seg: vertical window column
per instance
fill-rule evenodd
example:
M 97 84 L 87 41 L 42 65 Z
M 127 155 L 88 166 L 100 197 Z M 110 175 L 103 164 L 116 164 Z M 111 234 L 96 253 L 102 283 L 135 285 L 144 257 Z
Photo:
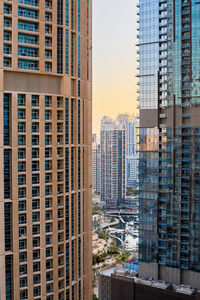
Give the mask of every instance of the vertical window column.
M 12 203 L 10 202 L 6 202 L 8 203 L 4 203 L 4 214 L 5 238 L 5 251 L 11 251 L 12 249 Z
M 5 95 L 4 93 L 4 144 L 5 146 L 9 146 L 10 144 L 10 113 L 11 99 L 11 95 L 6 93 Z
M 62 27 L 58 27 L 57 30 L 57 72 L 58 74 L 62 74 L 63 72 L 63 29 Z
M 65 74 L 69 74 L 69 31 L 67 28 L 65 31 Z
M 11 150 L 9 149 L 4 149 L 4 198 L 6 199 L 10 199 L 11 197 Z
M 79 34 L 78 36 L 78 76 L 80 79 L 81 75 L 81 38 Z
M 13 298 L 13 285 L 12 287 L 13 281 L 13 262 L 12 255 L 6 255 L 5 258 L 5 273 L 6 289 L 6 300 L 12 300 Z

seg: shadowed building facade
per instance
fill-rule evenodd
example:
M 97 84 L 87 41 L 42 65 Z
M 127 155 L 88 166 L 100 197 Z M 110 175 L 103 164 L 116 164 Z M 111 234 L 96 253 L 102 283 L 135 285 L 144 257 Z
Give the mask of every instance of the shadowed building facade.
M 0 205 L 0 296 L 1 300 L 44 299 L 52 300 L 57 299 L 91 299 L 91 183 L 91 147 L 92 141 L 91 126 L 92 74 L 91 70 L 92 0 L 6 0 L 0 2 L 0 34 L 2 42 L 0 46 Z
M 158 279 L 163 279 L 178 284 L 187 284 L 195 288 L 200 288 L 200 229 L 199 156 L 200 126 L 199 119 L 200 114 L 199 63 L 200 53 L 198 44 L 200 37 L 200 4 L 196 1 L 149 0 L 145 1 L 139 0 L 139 74 L 140 128 L 140 255 L 140 273 Z

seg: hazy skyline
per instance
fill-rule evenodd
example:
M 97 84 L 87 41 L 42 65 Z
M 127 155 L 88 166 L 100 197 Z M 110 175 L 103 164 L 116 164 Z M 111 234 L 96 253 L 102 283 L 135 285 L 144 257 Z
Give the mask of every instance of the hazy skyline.
M 136 96 L 137 82 L 136 73 L 137 69 L 136 54 L 137 49 L 136 48 L 136 0 L 126 0 L 125 3 L 120 0 L 93 0 L 93 133 L 99 134 L 99 127 L 102 116 L 107 115 L 114 118 L 119 113 L 125 113 L 123 112 L 133 113 L 137 112 L 136 106 L 137 106 Z

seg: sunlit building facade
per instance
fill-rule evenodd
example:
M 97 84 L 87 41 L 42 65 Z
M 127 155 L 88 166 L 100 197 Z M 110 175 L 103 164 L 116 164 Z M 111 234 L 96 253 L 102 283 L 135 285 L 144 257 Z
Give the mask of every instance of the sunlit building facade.
M 105 202 L 107 208 L 118 208 L 122 203 L 125 196 L 126 160 L 125 161 L 126 153 L 126 142 L 125 144 L 126 136 L 126 131 L 124 126 L 118 122 L 107 117 L 103 117 L 101 121 L 101 127 L 100 131 L 101 135 L 100 139 L 101 151 L 101 190 L 100 194 L 101 198 L 101 201 Z
M 91 86 L 92 82 L 91 65 L 91 42 L 92 0 L 23 0 L 7 1 L 1 0 L 0 5 L 0 33 L 1 37 L 0 54 L 0 166 L 0 268 L 0 296 L 1 300 L 44 299 L 50 300 L 57 299 L 83 299 L 87 300 L 92 298 L 91 276 L 91 187 L 92 183 L 91 168 L 92 159 L 91 108 Z
M 200 192 L 199 170 L 200 116 L 200 86 L 199 79 L 200 69 L 199 65 L 200 53 L 198 42 L 200 38 L 200 5 L 198 1 L 179 0 L 175 1 L 169 0 L 139 0 L 139 75 L 140 131 L 140 260 L 140 272 L 156 279 L 160 279 L 179 284 L 187 284 L 195 288 L 200 288 Z
M 101 176 L 100 172 L 101 172 L 100 162 L 101 158 L 100 153 L 100 144 L 98 143 L 96 134 L 93 134 L 92 137 L 92 186 L 93 194 L 98 195 L 100 195 L 100 186 Z

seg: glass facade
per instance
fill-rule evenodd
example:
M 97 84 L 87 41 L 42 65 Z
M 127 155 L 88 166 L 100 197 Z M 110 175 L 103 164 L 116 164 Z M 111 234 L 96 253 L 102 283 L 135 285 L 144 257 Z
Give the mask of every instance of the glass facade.
M 200 53 L 198 43 L 200 36 L 199 28 L 200 24 L 200 6 L 195 2 L 185 0 L 147 1 L 140 0 L 139 7 L 139 73 L 140 133 L 140 160 L 139 164 L 140 188 L 140 261 L 180 269 L 184 271 L 193 271 L 200 272 L 200 260 L 199 253 L 200 245 L 199 220 L 200 216 L 199 181 L 199 140 L 200 126 L 199 117 L 200 113 L 199 106 L 200 101 L 199 76 L 199 65 Z M 158 119 L 154 124 L 145 118 L 154 108 Z

